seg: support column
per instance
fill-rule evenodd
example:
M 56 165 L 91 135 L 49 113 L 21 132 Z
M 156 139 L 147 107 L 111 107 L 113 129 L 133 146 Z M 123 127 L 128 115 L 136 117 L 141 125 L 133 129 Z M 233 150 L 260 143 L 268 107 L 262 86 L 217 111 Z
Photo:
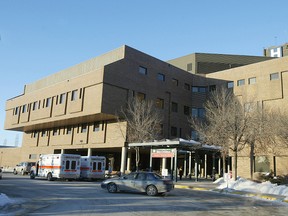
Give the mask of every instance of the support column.
M 204 167 L 204 175 L 207 180 L 207 154 L 205 154 L 205 158 Z
M 191 177 L 192 163 L 192 154 L 193 153 L 189 152 L 189 166 L 188 170 L 189 168 L 188 173 L 190 179 Z
M 92 149 L 90 148 L 88 148 L 88 152 L 87 156 L 92 156 Z
M 218 160 L 218 172 L 220 176 L 222 176 L 221 169 L 221 157 L 219 157 Z
M 167 159 L 166 158 L 162 158 L 162 169 L 166 169 L 166 165 Z
M 150 149 L 150 160 L 149 167 L 149 171 L 152 171 L 152 146 Z
M 176 183 L 177 181 L 178 175 L 177 171 L 178 173 L 177 162 L 178 158 L 177 160 L 178 156 L 177 153 L 177 149 L 175 149 L 175 162 L 174 160 L 175 164 L 174 166 L 175 170 L 174 168 L 175 178 Z
M 186 154 L 188 153 L 185 153 L 185 159 L 184 161 L 183 174 L 185 178 L 187 175 L 187 159 Z
M 131 171 L 131 151 L 128 150 L 127 164 L 127 171 Z
M 65 152 L 65 150 L 63 149 L 61 149 L 61 154 L 64 154 Z
M 121 168 L 120 169 L 121 175 L 125 173 L 126 161 L 127 147 L 122 147 L 121 158 Z

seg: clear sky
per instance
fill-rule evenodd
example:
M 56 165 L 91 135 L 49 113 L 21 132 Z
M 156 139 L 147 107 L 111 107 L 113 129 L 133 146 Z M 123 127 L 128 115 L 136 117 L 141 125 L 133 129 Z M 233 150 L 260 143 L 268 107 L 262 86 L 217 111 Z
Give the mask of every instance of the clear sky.
M 288 42 L 288 0 L 282 0 L 197 0 L 104 0 L 0 0 L 0 75 L 1 79 L 0 92 L 0 145 L 15 145 L 17 138 L 20 146 L 22 134 L 17 136 L 14 132 L 4 131 L 5 111 L 5 101 L 23 93 L 24 85 L 33 82 L 56 72 L 117 48 L 125 44 L 160 59 L 165 61 L 195 52 L 249 55 L 263 56 L 263 48 L 275 45 L 281 45 Z

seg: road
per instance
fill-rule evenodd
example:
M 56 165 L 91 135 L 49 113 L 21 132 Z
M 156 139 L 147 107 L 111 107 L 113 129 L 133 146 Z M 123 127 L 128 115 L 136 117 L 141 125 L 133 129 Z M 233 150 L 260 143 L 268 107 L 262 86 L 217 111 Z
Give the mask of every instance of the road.
M 244 197 L 232 195 L 224 195 L 216 192 L 200 191 L 195 191 L 187 189 L 176 189 L 164 196 L 150 197 L 144 194 L 132 193 L 119 193 L 111 194 L 100 188 L 100 182 L 70 181 L 51 181 L 36 179 L 32 180 L 27 176 L 23 176 L 4 173 L 3 178 L 0 182 L 0 192 L 5 194 L 9 197 L 17 200 L 19 203 L 4 209 L 0 209 L 0 215 L 84 215 L 104 215 L 127 216 L 134 215 L 138 216 L 147 215 L 167 216 L 171 215 L 176 216 L 184 215 L 191 216 L 211 215 L 248 216 L 252 215 L 263 216 L 272 216 L 287 215 L 288 209 L 288 204 L 270 201 L 260 200 Z

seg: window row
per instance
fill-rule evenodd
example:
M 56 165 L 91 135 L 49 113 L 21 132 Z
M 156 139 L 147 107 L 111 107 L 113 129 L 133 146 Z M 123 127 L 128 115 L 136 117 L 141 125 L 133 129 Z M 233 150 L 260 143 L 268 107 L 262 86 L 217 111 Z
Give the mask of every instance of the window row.
M 270 77 L 271 82 L 273 80 L 278 80 L 279 78 L 279 74 L 277 71 L 276 73 L 272 73 L 269 75 Z M 248 85 L 251 85 L 256 84 L 256 77 L 252 77 L 248 78 Z M 245 85 L 245 79 L 239 79 L 241 80 L 237 80 L 237 86 L 241 86 Z M 227 83 L 227 87 L 229 88 L 233 88 L 234 87 L 234 83 L 235 82 L 231 81 Z
M 60 128 L 54 128 L 52 131 L 52 136 L 73 134 L 72 133 L 72 132 L 77 133 L 87 133 L 88 131 L 88 127 L 92 124 L 79 124 L 81 125 L 73 126 L 68 126 Z M 44 137 L 49 136 L 49 131 L 51 130 L 47 129 L 49 130 L 35 131 L 31 134 L 32 139 L 33 138 L 37 138 L 39 136 Z M 104 129 L 104 122 L 94 122 L 92 131 L 94 132 L 103 131 Z M 100 126 L 101 125 L 103 126 Z
M 192 92 L 207 92 L 207 87 L 203 86 L 192 86 L 188 83 L 184 83 L 184 89 L 190 91 L 192 88 Z M 146 67 L 140 66 L 138 72 L 143 75 L 147 75 L 148 73 L 148 69 Z M 157 76 L 157 80 L 164 82 L 166 81 L 166 75 L 162 73 L 158 73 Z M 179 80 L 174 78 L 172 78 L 171 81 L 173 85 L 178 86 L 179 84 Z
M 22 113 L 28 112 L 31 108 L 33 112 L 34 111 L 38 109 L 51 107 L 52 105 L 52 99 L 55 98 L 56 98 L 56 105 L 66 103 L 68 96 L 67 96 L 69 92 L 65 92 L 67 93 L 62 93 L 56 96 L 47 98 L 42 100 L 38 100 L 28 104 L 25 104 L 21 106 L 15 107 L 13 111 L 13 115 L 17 115 L 21 112 Z M 72 91 L 71 90 L 71 94 L 70 101 L 74 101 L 83 97 L 83 88 L 79 88 L 81 89 L 76 89 Z

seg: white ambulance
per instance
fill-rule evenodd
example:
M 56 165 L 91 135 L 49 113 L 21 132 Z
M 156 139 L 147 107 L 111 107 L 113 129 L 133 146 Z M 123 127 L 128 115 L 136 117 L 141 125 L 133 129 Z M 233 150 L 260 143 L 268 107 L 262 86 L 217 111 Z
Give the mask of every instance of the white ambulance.
M 79 179 L 80 177 L 80 172 L 81 156 L 76 154 L 47 154 L 45 155 L 41 155 L 37 164 L 35 167 L 33 167 L 30 173 L 30 178 L 33 179 L 36 177 L 40 177 L 47 178 L 48 182 L 54 179 Z
M 97 179 L 104 179 L 105 177 L 105 172 L 106 158 L 103 156 L 81 156 L 81 166 L 80 171 L 81 169 L 80 176 L 83 179 L 92 179 L 90 180 Z

